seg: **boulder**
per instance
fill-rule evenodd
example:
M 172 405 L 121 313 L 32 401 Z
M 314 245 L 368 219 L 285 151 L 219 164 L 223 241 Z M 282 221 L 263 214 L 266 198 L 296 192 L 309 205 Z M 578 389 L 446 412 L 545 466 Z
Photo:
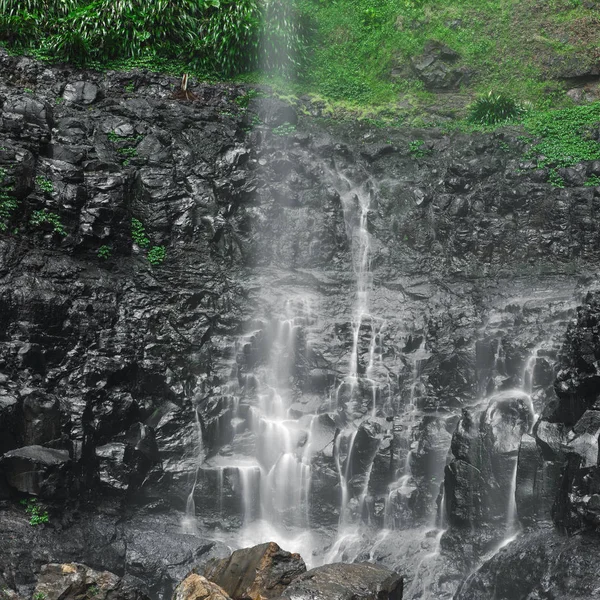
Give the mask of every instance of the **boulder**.
M 173 595 L 173 600 L 231 600 L 229 595 L 220 587 L 216 584 L 208 580 L 204 577 L 195 573 L 190 573 L 177 587 Z
M 89 105 L 93 103 L 98 98 L 99 94 L 98 86 L 90 82 L 84 81 L 75 81 L 77 82 L 68 83 L 65 87 L 63 94 L 64 100 L 69 103 Z
M 305 563 L 299 554 L 293 554 L 283 550 L 274 542 L 270 542 L 252 547 L 237 550 L 228 558 L 209 562 L 204 571 L 204 576 L 209 580 L 219 585 L 235 600 L 249 598 L 253 600 L 260 600 L 277 597 L 293 580 L 306 571 Z
M 397 573 L 381 566 L 368 563 L 356 563 L 352 564 L 334 563 L 315 568 L 298 577 L 285 591 L 282 595 L 282 599 L 291 600 L 401 600 L 403 593 L 403 577 Z
M 48 564 L 43 566 L 32 598 L 42 598 L 46 600 L 80 600 L 84 598 L 99 600 L 144 600 L 148 599 L 143 593 L 125 583 L 119 576 L 107 571 L 96 571 L 85 565 L 77 563 L 67 563 L 63 564 Z
M 427 43 L 422 54 L 412 59 L 411 62 L 413 70 L 419 79 L 421 79 L 428 89 L 437 90 L 447 90 L 456 89 L 464 84 L 468 84 L 471 74 L 465 67 L 455 66 L 461 55 L 444 44 L 432 40 Z
M 57 450 L 35 445 L 19 448 L 5 453 L 0 462 L 9 485 L 20 492 L 34 495 L 49 499 L 60 499 L 65 498 L 69 495 L 71 479 L 71 461 L 67 450 Z

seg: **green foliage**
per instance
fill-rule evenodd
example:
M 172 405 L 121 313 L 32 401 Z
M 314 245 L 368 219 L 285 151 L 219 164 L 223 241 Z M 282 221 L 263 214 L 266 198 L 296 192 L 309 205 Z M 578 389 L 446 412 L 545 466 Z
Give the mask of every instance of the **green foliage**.
M 489 93 L 476 99 L 474 103 L 469 108 L 469 113 L 468 120 L 473 123 L 485 125 L 493 125 L 515 119 L 522 115 L 524 111 L 517 101 L 507 95 L 490 91 Z
M 600 160 L 600 143 L 590 137 L 590 128 L 596 130 L 600 121 L 600 101 L 588 105 L 571 107 L 567 109 L 539 111 L 532 112 L 525 118 L 523 123 L 527 131 L 535 137 L 536 141 L 526 153 L 526 158 L 536 160 L 536 168 L 549 168 L 548 182 L 553 186 L 560 188 L 565 186 L 564 181 L 557 172 L 557 168 L 568 167 L 583 161 Z
M 149 251 L 147 255 L 148 260 L 153 266 L 161 264 L 165 260 L 166 256 L 166 250 L 165 246 L 153 246 Z
M 46 600 L 47 598 L 46 594 L 45 593 L 40 591 L 41 592 L 36 592 L 33 596 L 33 600 Z
M 30 516 L 29 525 L 35 526 L 49 522 L 49 516 L 47 511 L 37 503 L 37 499 L 32 498 L 20 500 L 21 505 L 25 506 L 25 512 Z M 45 595 L 42 595 L 45 599 Z
M 425 147 L 425 143 L 424 140 L 419 139 L 409 142 L 409 152 L 412 157 L 417 158 L 421 158 L 431 153 L 431 150 Z
M 235 101 L 238 106 L 243 109 L 247 109 L 251 100 L 260 96 L 259 91 L 255 89 L 251 89 L 246 93 L 237 97 L 236 97 Z
M 98 249 L 97 254 L 98 258 L 102 260 L 106 260 L 110 258 L 112 254 L 111 248 L 107 245 L 103 245 Z
M 34 226 L 39 226 L 47 223 L 51 225 L 53 232 L 66 237 L 67 232 L 62 223 L 59 215 L 53 212 L 50 212 L 46 209 L 34 211 L 30 219 L 30 224 Z
M 298 74 L 306 59 L 307 48 L 304 27 L 294 2 L 287 0 L 264 0 L 263 4 L 259 6 L 261 10 L 260 21 L 261 25 L 260 34 L 260 46 L 259 67 L 265 71 L 277 73 L 284 76 L 294 76 Z
M 146 57 L 158 64 L 161 60 L 186 59 L 188 72 L 192 69 L 228 75 L 259 67 L 286 75 L 295 73 L 304 54 L 304 38 L 296 15 L 295 0 L 97 0 L 0 0 L 0 38 L 16 49 L 28 48 L 42 58 L 64 60 L 77 64 L 92 65 L 109 61 Z
M 290 135 L 296 131 L 296 126 L 289 123 L 285 123 L 272 129 L 272 133 L 275 135 L 284 137 Z
M 549 170 L 548 177 L 548 181 L 552 187 L 559 188 L 564 188 L 565 184 L 564 180 L 558 173 L 556 169 L 553 168 Z
M 46 178 L 41 176 L 36 176 L 36 182 L 37 186 L 45 193 L 50 193 L 54 192 L 54 187 L 52 181 Z
M 141 248 L 146 248 L 150 243 L 150 241 L 146 234 L 146 232 L 142 222 L 135 218 L 132 218 L 131 225 L 131 235 L 134 242 L 137 245 Z
M 594 174 L 590 176 L 586 182 L 584 182 L 584 186 L 592 187 L 596 187 L 600 186 L 600 178 L 599 176 Z

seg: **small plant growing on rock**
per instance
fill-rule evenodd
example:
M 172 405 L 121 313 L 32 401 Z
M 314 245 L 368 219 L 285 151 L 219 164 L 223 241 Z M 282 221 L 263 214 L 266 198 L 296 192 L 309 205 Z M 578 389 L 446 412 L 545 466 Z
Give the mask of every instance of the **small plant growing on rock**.
M 512 98 L 504 94 L 491 92 L 478 98 L 470 105 L 468 120 L 473 123 L 488 126 L 515 119 L 523 114 L 524 110 L 518 102 Z
M 36 592 L 33 596 L 33 600 L 46 600 L 47 598 L 46 594 L 45 593 L 40 591 L 41 592 Z
M 54 187 L 52 181 L 42 176 L 38 176 L 36 179 L 36 184 L 42 191 L 46 193 L 50 193 L 54 192 Z
M 50 212 L 46 209 L 34 211 L 30 220 L 30 225 L 39 226 L 47 223 L 51 225 L 54 232 L 62 236 L 66 236 L 67 232 L 60 219 L 60 217 L 57 213 Z
M 163 263 L 166 257 L 166 250 L 165 246 L 153 246 L 149 251 L 147 255 L 148 262 L 154 266 L 158 265 Z
M 102 245 L 98 250 L 97 255 L 99 259 L 103 260 L 107 260 L 111 255 L 112 254 L 111 249 L 108 245 Z
M 565 187 L 565 183 L 563 178 L 558 174 L 557 170 L 553 168 L 549 170 L 548 177 L 548 181 L 552 187 L 558 188 L 562 188 L 561 189 Z
M 431 150 L 425 147 L 425 141 L 420 139 L 416 140 L 410 142 L 409 147 L 409 152 L 412 157 L 417 158 L 421 158 L 431 153 Z
M 296 131 L 296 126 L 289 123 L 285 123 L 272 129 L 272 134 L 280 136 L 286 136 L 290 135 Z
M 595 187 L 600 186 L 600 178 L 599 176 L 594 174 L 595 175 L 591 175 L 584 183 L 584 186 L 591 187 Z
M 42 507 L 37 504 L 37 499 L 33 498 L 23 499 L 20 503 L 25 507 L 25 511 L 30 517 L 29 521 L 30 525 L 35 526 L 49 522 L 49 516 L 47 511 Z
M 150 243 L 150 241 L 146 234 L 146 232 L 142 222 L 135 218 L 132 218 L 131 225 L 131 235 L 134 242 L 137 245 L 141 248 L 146 248 Z

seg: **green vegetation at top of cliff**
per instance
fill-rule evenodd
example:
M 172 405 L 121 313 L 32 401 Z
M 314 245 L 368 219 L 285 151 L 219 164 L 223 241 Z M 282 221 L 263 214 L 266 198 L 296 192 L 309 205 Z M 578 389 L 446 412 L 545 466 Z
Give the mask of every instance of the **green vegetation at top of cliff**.
M 565 81 L 582 80 L 600 59 L 597 42 L 598 8 L 591 0 L 177 0 L 0 0 L 0 38 L 13 52 L 28 52 L 42 58 L 64 60 L 96 68 L 128 69 L 135 66 L 176 74 L 186 72 L 201 78 L 236 79 L 252 83 L 270 83 L 277 91 L 298 95 L 309 93 L 318 101 L 325 100 L 325 114 L 335 112 L 332 106 L 378 107 L 412 116 L 427 111 L 427 124 L 464 116 L 473 99 L 490 91 L 508 94 L 520 102 L 530 101 L 536 108 L 568 106 Z M 599 88 L 589 93 L 600 97 Z
M 535 160 L 538 168 L 549 167 L 553 169 L 571 166 L 582 161 L 600 160 L 600 144 L 598 140 L 598 125 L 600 121 L 600 103 L 596 102 L 592 104 L 568 108 L 560 110 L 538 111 L 531 111 L 523 121 L 524 128 L 535 137 L 536 141 L 528 153 L 528 157 Z
M 42 58 L 53 58 L 91 67 L 114 66 L 114 61 L 140 60 L 140 64 L 161 70 L 168 69 L 225 77 L 261 67 L 271 72 L 296 72 L 304 47 L 299 19 L 295 15 L 294 3 L 283 0 L 91 0 L 0 0 L 0 38 L 14 51 L 29 51 Z

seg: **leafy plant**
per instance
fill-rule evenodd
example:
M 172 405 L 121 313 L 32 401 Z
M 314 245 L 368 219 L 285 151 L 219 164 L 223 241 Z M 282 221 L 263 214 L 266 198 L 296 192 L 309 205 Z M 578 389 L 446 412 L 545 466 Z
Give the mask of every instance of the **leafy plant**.
M 265 0 L 258 6 L 262 9 L 260 17 L 261 28 L 260 35 L 260 47 L 259 66 L 267 72 L 275 72 L 286 77 L 297 75 L 306 58 L 306 48 L 307 42 L 301 20 L 294 1 L 286 0 Z
M 564 188 L 565 184 L 564 179 L 558 174 L 557 170 L 553 168 L 554 169 L 550 169 L 548 176 L 548 181 L 552 187 L 559 188 Z
M 99 259 L 106 260 L 110 257 L 112 253 L 111 248 L 107 245 L 102 245 L 98 250 L 97 255 Z
M 33 596 L 33 600 L 45 600 L 47 599 L 47 595 L 43 592 L 39 591 L 40 592 L 36 592 Z
M 296 131 L 296 126 L 289 123 L 285 123 L 272 129 L 272 134 L 279 136 L 286 136 L 290 135 Z
M 244 94 L 236 97 L 235 100 L 236 104 L 241 108 L 245 109 L 248 108 L 250 101 L 255 98 L 259 97 L 259 91 L 255 89 L 251 89 Z
M 594 139 L 590 139 L 588 133 L 590 127 L 596 127 L 600 121 L 600 101 L 591 104 L 563 109 L 532 112 L 523 121 L 524 126 L 537 140 L 525 154 L 526 158 L 536 160 L 536 168 L 550 168 L 549 175 L 549 182 L 556 187 L 564 187 L 564 182 L 555 169 L 563 167 L 568 167 L 583 161 L 600 160 L 600 143 Z
M 493 125 L 515 119 L 522 115 L 524 111 L 517 101 L 510 97 L 502 93 L 495 93 L 491 91 L 489 93 L 476 99 L 474 103 L 469 108 L 469 114 L 468 119 L 470 122 L 484 125 Z
M 409 143 L 409 154 L 415 158 L 421 158 L 431 153 L 431 150 L 425 147 L 425 142 L 421 139 L 417 139 L 419 140 L 414 140 Z
M 37 503 L 37 499 L 33 498 L 30 498 L 19 501 L 25 507 L 25 511 L 30 517 L 30 525 L 35 526 L 49 522 L 49 516 L 47 511 Z M 41 595 L 45 598 L 45 595 Z
M 584 182 L 584 186 L 593 187 L 595 187 L 600 186 L 600 177 L 597 175 L 593 174 Z
M 165 260 L 166 256 L 166 250 L 165 246 L 153 246 L 149 251 L 147 255 L 148 261 L 153 265 L 159 265 Z
M 62 236 L 66 236 L 67 232 L 62 223 L 59 215 L 53 212 L 50 212 L 46 209 L 34 211 L 30 219 L 30 224 L 34 226 L 39 226 L 47 223 L 51 225 L 54 232 Z
M 54 192 L 54 187 L 52 181 L 42 176 L 36 176 L 36 182 L 37 186 L 45 193 L 50 193 Z
M 146 234 L 146 232 L 142 222 L 135 218 L 132 218 L 131 225 L 131 235 L 134 242 L 137 245 L 141 248 L 146 248 L 150 243 L 150 241 Z

